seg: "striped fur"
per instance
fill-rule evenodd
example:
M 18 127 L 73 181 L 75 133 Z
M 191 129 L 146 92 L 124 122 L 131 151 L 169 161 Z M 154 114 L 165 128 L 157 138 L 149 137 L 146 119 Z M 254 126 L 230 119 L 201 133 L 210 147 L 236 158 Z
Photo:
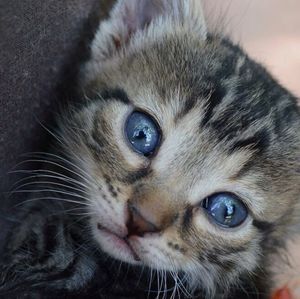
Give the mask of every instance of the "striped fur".
M 0 289 L 0 293 L 13 297 L 16 291 L 49 298 L 136 298 L 185 298 L 189 295 L 195 298 L 267 298 L 272 282 L 269 266 L 274 257 L 282 254 L 286 241 L 299 229 L 300 209 L 300 117 L 295 98 L 271 77 L 264 68 L 253 61 L 237 46 L 224 37 L 212 35 L 207 32 L 198 1 L 135 0 L 131 2 L 118 1 L 109 18 L 101 23 L 91 47 L 91 58 L 82 68 L 81 77 L 84 101 L 81 107 L 63 112 L 57 143 L 59 154 L 37 154 L 36 160 L 45 160 L 45 169 L 33 171 L 33 177 L 27 181 L 37 185 L 24 212 L 21 224 L 17 225 L 8 243 Z M 162 142 L 154 158 L 145 158 L 132 151 L 123 135 L 125 119 L 133 109 L 144 110 L 154 117 L 162 130 Z M 249 218 L 240 228 L 222 229 L 211 223 L 199 207 L 202 200 L 211 194 L 222 191 L 232 192 L 240 196 L 250 210 Z M 112 243 L 102 230 L 106 228 L 123 238 L 127 235 L 128 211 L 130 205 L 135 205 L 159 228 L 159 232 L 130 238 L 129 243 L 140 259 L 134 259 Z M 112 288 L 109 274 L 119 272 Z M 153 287 L 159 292 L 147 291 Z M 44 290 L 53 294 L 47 296 Z

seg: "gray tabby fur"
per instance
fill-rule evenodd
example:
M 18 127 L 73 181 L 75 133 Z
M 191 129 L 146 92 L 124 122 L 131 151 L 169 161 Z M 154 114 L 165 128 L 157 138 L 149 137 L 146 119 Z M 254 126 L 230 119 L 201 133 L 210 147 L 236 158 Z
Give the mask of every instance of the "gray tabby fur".
M 55 293 L 56 298 L 123 298 L 147 298 L 147 287 L 154 276 L 159 282 L 151 282 L 161 292 L 148 294 L 154 298 L 183 298 L 189 295 L 194 298 L 267 298 L 272 284 L 270 265 L 274 258 L 283 254 L 286 242 L 299 229 L 300 209 L 300 117 L 295 98 L 271 77 L 264 68 L 254 62 L 238 47 L 222 36 L 211 35 L 207 31 L 199 0 L 139 0 L 121 1 L 116 3 L 108 19 L 101 22 L 91 46 L 91 55 L 80 71 L 80 76 L 83 104 L 78 108 L 70 108 L 62 113 L 57 140 L 58 151 L 53 154 L 38 154 L 36 158 L 46 160 L 44 170 L 32 171 L 39 179 L 24 213 L 21 225 L 17 225 L 7 245 L 7 256 L 3 268 L 1 291 L 8 296 L 21 289 L 26 296 L 45 289 Z M 147 158 L 132 151 L 124 137 L 124 124 L 128 115 L 135 109 L 146 111 L 158 122 L 163 135 L 161 145 L 153 158 Z M 241 197 L 251 212 L 246 222 L 240 227 L 230 230 L 219 228 L 207 218 L 200 206 L 201 201 L 211 194 L 224 191 L 234 193 Z M 127 238 L 128 205 L 135 205 L 160 231 L 126 239 L 139 257 L 139 261 L 112 244 L 104 233 L 107 229 L 122 238 Z M 129 269 L 126 279 L 117 278 L 116 287 L 109 288 L 110 281 L 107 273 L 119 269 L 121 277 L 125 274 L 124 263 Z M 132 285 L 140 274 L 140 284 Z M 83 217 L 73 214 L 79 210 Z M 112 263 L 113 270 L 106 269 Z

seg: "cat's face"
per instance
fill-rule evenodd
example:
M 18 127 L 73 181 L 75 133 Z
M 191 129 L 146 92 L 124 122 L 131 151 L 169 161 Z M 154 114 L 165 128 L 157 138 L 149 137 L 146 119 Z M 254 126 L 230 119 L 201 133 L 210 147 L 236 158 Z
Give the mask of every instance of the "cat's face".
M 260 262 L 269 238 L 275 239 L 283 233 L 293 220 L 300 189 L 299 158 L 299 118 L 294 101 L 290 95 L 273 81 L 263 69 L 249 60 L 238 48 L 216 37 L 207 37 L 203 22 L 194 21 L 201 15 L 193 1 L 176 1 L 171 5 L 162 4 L 160 13 L 162 17 L 152 24 L 150 16 L 158 14 L 153 7 L 148 8 L 149 14 L 145 22 L 139 20 L 138 24 L 147 24 L 134 35 L 135 26 L 130 32 L 115 32 L 119 27 L 109 28 L 118 16 L 122 19 L 122 27 L 128 23 L 121 18 L 123 9 L 136 9 L 134 5 L 150 5 L 151 1 L 132 1 L 134 7 L 128 7 L 120 2 L 111 17 L 100 28 L 92 47 L 92 59 L 87 65 L 87 87 L 91 100 L 81 111 L 75 114 L 71 121 L 63 130 L 69 145 L 67 149 L 81 169 L 87 189 L 90 218 L 89 223 L 93 236 L 103 250 L 114 258 L 133 264 L 146 265 L 153 268 L 187 273 L 191 285 L 202 285 L 212 291 L 217 284 L 225 287 L 244 272 L 251 273 Z M 110 44 L 105 49 L 105 42 Z

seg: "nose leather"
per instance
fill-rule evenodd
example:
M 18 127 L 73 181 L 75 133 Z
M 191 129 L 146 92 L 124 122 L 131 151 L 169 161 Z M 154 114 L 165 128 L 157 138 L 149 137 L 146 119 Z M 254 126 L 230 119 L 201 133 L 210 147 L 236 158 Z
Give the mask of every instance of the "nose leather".
M 142 236 L 146 233 L 151 233 L 158 232 L 159 230 L 155 225 L 143 217 L 143 216 L 139 210 L 133 204 L 129 204 L 128 207 L 129 217 L 127 223 L 128 237 L 133 235 Z

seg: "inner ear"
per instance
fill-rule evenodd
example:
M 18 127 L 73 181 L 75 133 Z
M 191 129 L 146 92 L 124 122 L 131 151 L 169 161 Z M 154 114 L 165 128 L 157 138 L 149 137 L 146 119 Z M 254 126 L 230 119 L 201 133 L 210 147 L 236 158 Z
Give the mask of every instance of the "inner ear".
M 166 1 L 162 0 L 119 0 L 112 11 L 110 20 L 113 27 L 112 37 L 116 50 L 126 46 L 132 37 L 136 32 L 145 30 L 149 25 L 149 24 L 155 20 L 160 16 L 167 14 L 166 10 L 164 5 Z M 171 11 L 167 12 L 171 13 Z
M 133 18 L 131 19 L 136 19 L 135 23 L 136 23 L 135 31 L 144 29 L 146 27 L 150 24 L 152 20 L 156 19 L 159 16 L 163 14 L 163 8 L 162 3 L 161 1 L 149 0 L 135 0 L 130 3 L 136 2 L 135 4 L 135 8 L 132 10 L 135 10 L 135 15 L 131 17 Z
M 114 17 L 117 24 L 118 23 L 120 29 L 115 31 L 112 37 L 115 45 L 117 49 L 125 46 L 129 42 L 131 38 L 137 31 L 141 31 L 148 27 L 149 24 L 159 16 L 162 15 L 163 11 L 160 1 L 150 0 L 131 0 L 123 1 L 118 2 L 115 7 L 111 17 L 113 22 Z

